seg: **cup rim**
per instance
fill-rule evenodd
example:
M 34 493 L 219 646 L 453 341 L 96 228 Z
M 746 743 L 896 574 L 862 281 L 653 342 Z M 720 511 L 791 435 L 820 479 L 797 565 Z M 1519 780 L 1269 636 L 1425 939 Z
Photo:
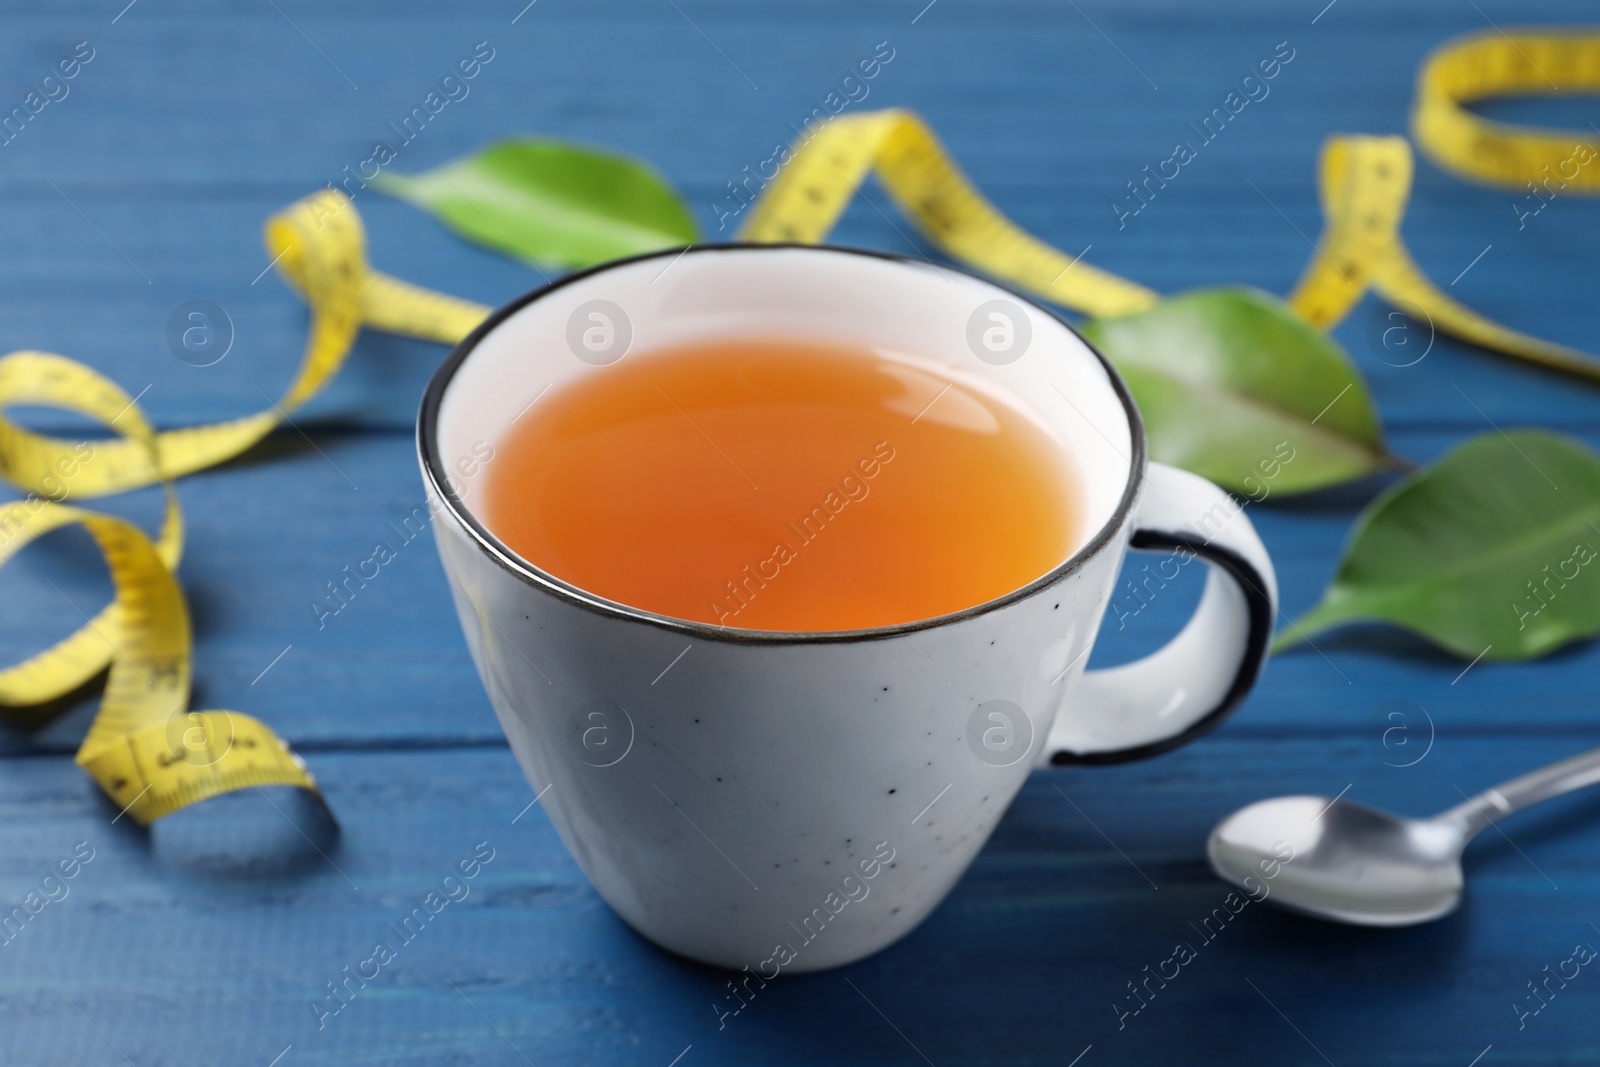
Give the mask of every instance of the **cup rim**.
M 466 507 L 445 475 L 437 440 L 439 411 L 452 379 L 479 343 L 503 322 L 532 303 L 565 286 L 615 268 L 654 259 L 695 254 L 721 254 L 782 249 L 797 249 L 873 258 L 919 268 L 928 264 L 924 258 L 850 246 L 793 242 L 710 242 L 678 246 L 613 260 L 575 272 L 519 295 L 495 310 L 453 348 L 432 375 L 421 399 L 416 430 L 418 455 L 425 478 L 453 518 L 493 562 L 526 584 L 597 614 L 642 623 L 679 634 L 722 643 L 771 645 L 840 643 L 894 638 L 958 623 L 996 611 L 1041 592 L 1075 573 L 1110 544 L 1129 519 L 1146 473 L 1147 445 L 1142 417 L 1128 387 L 1107 358 L 1059 313 L 1009 286 L 956 265 L 942 264 L 939 269 L 959 272 L 1009 295 L 1052 319 L 1076 337 L 1099 362 L 1129 421 L 1131 451 L 1126 485 L 1113 513 L 1078 550 L 1052 570 L 994 599 L 950 613 L 899 624 L 842 631 L 772 631 L 723 626 L 666 615 L 605 598 L 546 572 L 505 545 Z

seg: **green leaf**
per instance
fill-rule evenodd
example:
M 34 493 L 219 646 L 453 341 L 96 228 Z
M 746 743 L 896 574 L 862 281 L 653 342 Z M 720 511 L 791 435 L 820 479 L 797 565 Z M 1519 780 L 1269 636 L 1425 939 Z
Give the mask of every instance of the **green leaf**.
M 1595 562 L 1600 539 L 1600 457 L 1580 442 L 1544 430 L 1489 433 L 1464 443 L 1427 470 L 1415 474 L 1374 501 L 1359 518 L 1339 570 L 1320 603 L 1280 637 L 1276 647 L 1285 647 L 1338 624 L 1359 619 L 1389 621 L 1416 632 L 1463 658 L 1511 660 L 1537 657 L 1573 640 L 1600 632 L 1600 563 Z
M 695 224 L 678 195 L 655 170 L 641 162 L 567 142 L 543 139 L 513 139 L 498 142 L 470 155 L 418 175 L 381 173 L 372 183 L 380 189 L 428 210 L 459 235 L 527 261 L 579 268 L 625 256 L 691 243 L 698 239 Z
M 1337 343 L 1305 321 L 1279 299 L 1251 288 L 1225 288 L 1197 291 L 1164 300 L 1146 310 L 1119 317 L 1090 320 L 1081 329 L 1123 375 L 1144 416 L 1152 458 L 1199 473 L 1219 485 L 1260 499 L 1263 492 L 1301 492 L 1354 480 L 1390 464 L 1370 395 L 1356 367 Z

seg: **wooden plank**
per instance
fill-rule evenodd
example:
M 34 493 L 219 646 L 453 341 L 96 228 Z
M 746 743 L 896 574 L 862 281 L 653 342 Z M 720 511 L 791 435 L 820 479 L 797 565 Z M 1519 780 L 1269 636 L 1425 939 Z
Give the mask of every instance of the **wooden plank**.
M 1214 740 L 1142 765 L 1037 773 L 948 901 L 903 943 L 843 972 L 783 977 L 717 1029 L 728 974 L 676 961 L 637 938 L 596 898 L 537 807 L 512 824 L 533 796 L 506 750 L 324 755 L 317 764 L 344 831 L 335 841 L 319 835 L 310 812 L 282 795 L 249 794 L 200 806 L 144 833 L 106 823 L 114 814 L 60 757 L 10 761 L 0 791 L 0 900 L 9 909 L 81 841 L 95 857 L 8 945 L 0 985 L 10 1056 L 18 1062 L 119 1063 L 108 1041 L 134 1061 L 265 1063 L 292 1043 L 286 1063 L 523 1062 L 559 1062 L 664 1064 L 692 1043 L 694 1062 L 922 1063 L 910 1043 L 936 1063 L 1065 1063 L 1091 1043 L 1095 1062 L 1147 1062 L 1181 1048 L 1183 1063 L 1321 1062 L 1309 1042 L 1334 1062 L 1468 1062 L 1486 1046 L 1531 1062 L 1589 1053 L 1594 995 L 1580 975 L 1520 1031 L 1511 1005 L 1579 942 L 1600 943 L 1588 920 L 1600 910 L 1592 799 L 1509 824 L 1510 841 L 1486 838 L 1471 850 L 1469 902 L 1457 915 L 1425 927 L 1384 932 L 1334 927 L 1251 904 L 1207 940 L 1195 931 L 1228 893 L 1205 868 L 1200 845 L 1210 825 L 1238 804 L 1283 791 L 1338 793 L 1419 813 L 1451 805 L 1458 793 L 1573 751 L 1571 740 L 1449 739 L 1413 769 L 1394 770 L 1348 739 Z M 362 959 L 453 865 L 485 840 L 495 852 L 466 899 L 450 905 L 320 1029 L 313 1003 Z M 1126 986 L 1172 954 L 1174 942 L 1190 942 L 1198 957 L 1119 1029 L 1114 1003 L 1133 1006 Z M 285 822 L 286 814 L 315 836 L 323 858 Z

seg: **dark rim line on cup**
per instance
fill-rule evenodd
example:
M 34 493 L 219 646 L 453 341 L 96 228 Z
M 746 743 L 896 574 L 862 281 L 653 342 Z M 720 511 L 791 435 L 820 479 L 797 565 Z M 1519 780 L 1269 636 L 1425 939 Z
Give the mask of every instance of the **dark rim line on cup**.
M 1032 596 L 1063 580 L 1108 546 L 1129 518 L 1146 470 L 1146 445 L 1142 420 L 1128 388 L 1107 359 L 1062 316 L 1032 299 L 971 271 L 942 264 L 936 269 L 961 273 L 1028 306 L 1063 326 L 1096 357 L 1123 407 L 1129 426 L 1132 453 L 1126 486 L 1113 514 L 1081 548 L 1053 570 L 995 599 L 955 612 L 902 624 L 853 630 L 805 632 L 771 631 L 726 627 L 659 614 L 601 597 L 551 575 L 518 555 L 481 524 L 455 493 L 443 472 L 437 441 L 437 423 L 443 397 L 456 372 L 486 335 L 531 303 L 567 285 L 625 265 L 680 255 L 748 252 L 783 249 L 861 256 L 922 268 L 929 267 L 927 260 L 875 250 L 840 246 L 785 242 L 768 244 L 718 243 L 681 246 L 610 261 L 575 273 L 524 294 L 495 310 L 452 350 L 432 376 L 422 398 L 417 424 L 417 446 L 424 473 L 455 519 L 500 566 L 523 581 L 597 614 L 628 619 L 707 640 L 751 644 L 798 644 L 846 642 L 894 638 L 971 619 Z

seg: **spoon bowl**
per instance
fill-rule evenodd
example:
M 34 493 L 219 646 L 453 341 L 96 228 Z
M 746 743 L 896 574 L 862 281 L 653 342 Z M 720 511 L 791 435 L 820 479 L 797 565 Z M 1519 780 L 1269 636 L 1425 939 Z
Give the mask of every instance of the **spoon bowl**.
M 1255 900 L 1269 899 L 1286 908 L 1323 919 L 1370 926 L 1399 926 L 1431 921 L 1452 912 L 1461 901 L 1464 879 L 1460 856 L 1473 837 L 1502 818 L 1540 802 L 1600 782 L 1600 752 L 1598 748 L 1525 774 L 1481 793 L 1428 820 L 1408 819 L 1336 797 L 1290 796 L 1262 801 L 1240 809 L 1215 827 L 1206 845 L 1210 862 L 1217 875 L 1245 890 Z
M 1348 801 L 1311 796 L 1289 796 L 1262 801 L 1235 812 L 1214 829 L 1207 843 L 1208 859 L 1218 875 L 1261 900 L 1263 893 L 1281 906 L 1316 917 L 1360 925 L 1401 926 L 1437 919 L 1458 907 L 1465 882 L 1459 858 L 1466 841 L 1457 827 L 1435 821 L 1408 819 Z

